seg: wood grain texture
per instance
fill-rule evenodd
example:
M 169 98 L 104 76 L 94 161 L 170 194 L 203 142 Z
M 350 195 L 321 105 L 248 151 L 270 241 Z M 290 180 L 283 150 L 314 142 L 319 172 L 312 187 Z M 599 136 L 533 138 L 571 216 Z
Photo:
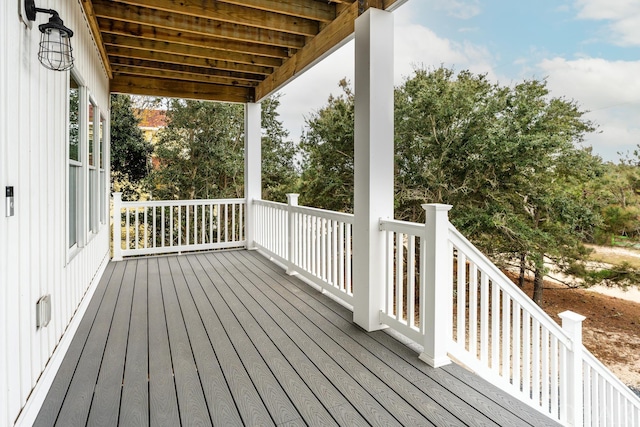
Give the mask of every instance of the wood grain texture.
M 241 419 L 221 369 L 212 344 L 216 342 L 216 337 L 208 334 L 203 324 L 192 293 L 189 289 L 188 282 L 193 286 L 198 286 L 198 282 L 192 271 L 182 268 L 182 264 L 188 262 L 181 258 L 171 258 L 169 261 L 173 271 L 181 271 L 183 275 L 175 275 L 174 279 L 187 330 L 192 347 L 194 356 L 202 382 L 203 390 L 208 405 L 211 418 L 214 425 L 241 425 Z
M 128 263 L 123 279 L 107 339 L 102 360 L 87 424 L 89 426 L 117 425 L 120 406 L 125 358 L 127 351 L 127 342 L 129 331 L 131 309 L 137 264 L 137 262 Z
M 198 374 L 190 342 L 187 334 L 186 327 L 176 292 L 173 275 L 182 276 L 180 271 L 172 271 L 169 262 L 169 258 L 159 258 L 161 282 L 168 333 L 178 401 L 180 410 L 180 420 L 183 425 L 197 425 L 208 426 L 212 425 L 205 399 L 200 378 Z
M 140 259 L 137 263 L 136 277 L 133 289 L 133 296 L 130 314 L 129 330 L 124 377 L 122 384 L 122 392 L 119 425 L 124 426 L 142 426 L 149 425 L 148 366 L 149 356 L 154 357 L 153 353 L 149 354 L 148 343 L 148 292 L 147 277 L 148 263 L 147 259 Z
M 92 328 L 70 384 L 67 394 L 75 397 L 71 399 L 65 399 L 55 425 L 72 427 L 77 426 L 85 426 L 93 399 L 94 392 L 108 337 L 123 282 L 131 283 L 135 273 L 135 263 L 126 264 L 124 274 L 119 282 L 112 281 L 104 296 Z
M 170 427 L 179 425 L 179 412 L 170 351 L 167 327 L 164 311 L 164 302 L 162 294 L 158 258 L 149 260 L 148 269 L 148 313 L 149 355 L 153 355 L 149 359 L 149 397 L 150 419 L 151 425 L 158 426 Z
M 35 424 L 41 426 L 119 425 L 123 426 L 254 425 L 319 426 L 414 425 L 523 426 L 556 425 L 552 421 L 455 364 L 435 370 L 418 360 L 416 350 L 383 331 L 366 333 L 351 322 L 352 313 L 253 251 L 221 251 L 189 255 L 134 259 L 110 265 L 92 301 Z
M 124 272 L 125 264 L 123 263 L 117 264 L 111 263 L 107 268 L 99 285 L 95 292 L 83 319 L 78 328 L 70 346 L 60 367 L 44 402 L 34 423 L 35 427 L 48 426 L 53 425 L 58 416 L 66 395 L 72 378 L 83 350 L 85 348 L 86 342 L 108 286 L 111 280 L 121 279 Z
M 329 413 L 318 400 L 289 363 L 284 355 L 262 329 L 260 324 L 254 316 L 256 307 L 249 308 L 245 306 L 250 298 L 239 298 L 231 289 L 237 289 L 241 286 L 235 277 L 241 277 L 241 275 L 234 276 L 221 265 L 217 263 L 214 267 L 224 284 L 217 287 L 221 295 L 262 358 L 266 363 L 273 376 L 298 411 L 298 416 L 309 422 L 314 422 L 325 426 L 337 425 Z

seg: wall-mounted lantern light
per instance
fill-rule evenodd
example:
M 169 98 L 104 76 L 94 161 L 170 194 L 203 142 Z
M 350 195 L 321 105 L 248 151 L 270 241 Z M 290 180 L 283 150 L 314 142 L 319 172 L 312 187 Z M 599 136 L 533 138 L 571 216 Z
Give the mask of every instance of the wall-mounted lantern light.
M 73 35 L 73 31 L 64 26 L 63 22 L 56 10 L 37 8 L 35 5 L 35 0 L 25 0 L 25 11 L 28 20 L 35 21 L 37 12 L 47 13 L 51 15 L 48 23 L 39 25 L 39 29 L 42 34 L 39 47 L 38 58 L 43 66 L 49 69 L 57 71 L 64 71 L 73 68 L 73 58 L 70 40 Z

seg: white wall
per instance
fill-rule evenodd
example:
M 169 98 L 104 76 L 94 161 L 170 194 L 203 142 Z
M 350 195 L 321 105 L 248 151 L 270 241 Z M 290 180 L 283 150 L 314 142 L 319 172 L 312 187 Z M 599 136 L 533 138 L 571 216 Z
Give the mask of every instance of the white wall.
M 83 296 L 101 270 L 108 257 L 109 229 L 106 223 L 69 261 L 66 247 L 67 225 L 67 117 L 69 72 L 49 71 L 36 60 L 40 35 L 37 25 L 47 21 L 48 15 L 39 13 L 31 30 L 23 23 L 19 15 L 20 0 L 0 0 L 0 303 L 0 425 L 13 425 L 61 338 Z M 108 80 L 78 0 L 36 0 L 37 7 L 56 9 L 66 25 L 75 32 L 72 42 L 76 71 L 108 119 Z M 52 321 L 45 329 L 36 329 L 36 301 L 44 294 L 52 294 Z M 5 188 L 8 184 L 15 187 L 15 217 L 5 217 Z

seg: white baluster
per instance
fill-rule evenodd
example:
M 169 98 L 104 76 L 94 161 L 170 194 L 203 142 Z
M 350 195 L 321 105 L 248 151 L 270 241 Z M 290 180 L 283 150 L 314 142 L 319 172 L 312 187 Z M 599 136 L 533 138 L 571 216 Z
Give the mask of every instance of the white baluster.
M 122 248 L 121 225 L 122 219 L 121 215 L 122 203 L 122 193 L 118 192 L 114 192 L 113 195 L 113 261 L 122 261 Z

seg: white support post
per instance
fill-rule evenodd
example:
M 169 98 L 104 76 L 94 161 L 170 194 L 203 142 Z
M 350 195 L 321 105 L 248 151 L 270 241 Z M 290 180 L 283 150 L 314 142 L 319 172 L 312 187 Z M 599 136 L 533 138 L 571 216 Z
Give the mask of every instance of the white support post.
M 566 311 L 559 314 L 559 316 L 562 320 L 562 327 L 569 337 L 572 343 L 572 347 L 567 356 L 567 368 L 564 374 L 563 380 L 567 385 L 566 389 L 568 394 L 567 399 L 567 408 L 561 408 L 561 410 L 566 410 L 568 424 L 572 426 L 583 426 L 583 409 L 584 403 L 582 377 L 583 353 L 582 330 L 582 323 L 585 319 L 585 317 L 571 311 Z
M 452 302 L 453 296 L 452 273 L 453 267 L 452 256 L 449 252 L 448 232 L 449 228 L 448 212 L 452 206 L 441 204 L 423 204 L 426 214 L 424 243 L 425 265 L 425 293 L 423 301 L 425 305 L 424 311 L 425 333 L 424 350 L 419 358 L 434 368 L 446 365 L 451 362 L 447 354 L 447 349 L 452 333 Z
M 113 198 L 113 218 L 112 222 L 113 232 L 113 261 L 122 261 L 122 248 L 121 225 L 122 194 L 121 192 L 112 192 Z
M 393 218 L 394 192 L 394 85 L 393 53 L 394 39 L 393 14 L 372 7 L 355 20 L 355 78 L 354 205 L 353 265 L 354 323 L 369 331 L 385 328 L 379 321 L 384 299 L 384 268 L 385 244 L 384 233 L 379 230 L 379 218 Z
M 287 268 L 286 272 L 288 275 L 292 275 L 296 273 L 295 269 L 294 258 L 294 253 L 297 243 L 295 240 L 296 235 L 295 232 L 294 215 L 291 209 L 292 206 L 298 206 L 298 202 L 299 194 L 293 193 L 286 194 L 288 203 L 287 217 L 288 229 L 287 241 L 288 246 L 287 257 Z
M 245 103 L 245 125 L 244 178 L 246 207 L 245 214 L 245 232 L 247 249 L 255 249 L 256 224 L 255 219 L 253 201 L 261 199 L 261 107 L 259 103 Z

